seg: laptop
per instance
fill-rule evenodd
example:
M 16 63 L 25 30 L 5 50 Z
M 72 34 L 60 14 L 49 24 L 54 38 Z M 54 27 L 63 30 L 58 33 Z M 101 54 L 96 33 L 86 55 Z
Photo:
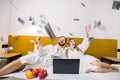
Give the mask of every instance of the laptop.
M 79 71 L 80 59 L 53 59 L 53 73 L 62 74 L 79 74 Z

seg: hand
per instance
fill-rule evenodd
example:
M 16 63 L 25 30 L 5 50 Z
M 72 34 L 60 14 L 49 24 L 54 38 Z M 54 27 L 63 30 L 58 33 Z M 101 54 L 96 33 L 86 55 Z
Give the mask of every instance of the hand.
M 91 25 L 90 24 L 86 26 L 85 27 L 85 32 L 88 33 L 89 33 L 90 29 L 91 29 Z
M 85 26 L 85 31 L 88 38 L 89 36 L 89 32 L 91 28 L 91 27 L 90 23 L 89 25 Z
M 39 35 L 36 39 L 36 42 L 39 43 L 40 43 L 41 39 L 41 37 Z

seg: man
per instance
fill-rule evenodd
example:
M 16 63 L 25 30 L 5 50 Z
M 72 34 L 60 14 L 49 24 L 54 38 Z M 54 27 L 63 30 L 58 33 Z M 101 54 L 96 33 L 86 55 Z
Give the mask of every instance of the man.
M 20 68 L 20 67 L 26 65 L 24 66 L 31 64 L 36 64 L 40 63 L 40 65 L 38 66 L 44 65 L 42 66 L 46 66 L 46 62 L 53 58 L 54 55 L 56 55 L 60 57 L 60 58 L 65 57 L 65 49 L 63 48 L 66 42 L 66 38 L 63 36 L 61 36 L 58 41 L 58 42 L 55 46 L 51 45 L 48 45 L 42 48 L 40 42 L 40 37 L 37 37 L 38 46 L 37 44 L 36 48 L 35 53 L 24 56 L 8 64 L 2 68 L 0 70 L 0 76 L 3 75 L 10 73 L 14 71 L 15 71 Z

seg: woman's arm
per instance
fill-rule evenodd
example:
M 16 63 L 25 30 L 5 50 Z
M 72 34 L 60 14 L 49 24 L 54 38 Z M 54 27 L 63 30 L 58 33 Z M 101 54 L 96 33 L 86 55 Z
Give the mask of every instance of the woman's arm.
M 91 28 L 91 25 L 86 25 L 88 26 L 85 26 L 86 37 L 84 39 L 81 44 L 78 45 L 78 48 L 82 50 L 83 53 L 87 50 L 90 44 L 89 37 L 89 32 Z
M 84 38 L 84 39 L 81 44 L 80 43 L 77 47 L 81 50 L 82 50 L 82 53 L 84 53 L 88 48 L 90 44 L 90 43 L 88 39 L 89 38 Z
M 91 27 L 90 23 L 89 25 L 85 26 L 86 37 L 89 37 L 89 32 L 91 28 Z

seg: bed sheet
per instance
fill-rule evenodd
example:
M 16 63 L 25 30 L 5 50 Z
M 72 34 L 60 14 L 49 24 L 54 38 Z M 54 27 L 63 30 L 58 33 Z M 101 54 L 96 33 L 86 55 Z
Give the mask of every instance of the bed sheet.
M 92 73 L 84 73 L 78 74 L 81 76 L 92 79 L 93 80 L 120 80 L 120 73 L 118 72 L 102 73 L 96 73 L 90 72 Z M 17 73 L 13 73 L 6 75 L 3 76 L 8 76 L 13 77 L 22 78 L 26 79 L 25 74 L 24 72 L 15 72 Z M 34 79 L 30 79 L 33 80 L 39 80 L 39 78 L 32 78 Z M 51 79 L 49 77 L 49 73 L 48 76 L 44 79 Z M 66 75 L 65 73 L 64 77 Z M 81 80 L 81 79 L 80 78 L 80 80 Z
M 72 74 L 73 78 L 75 75 L 79 75 L 79 77 L 80 79 L 77 80 L 85 80 L 86 79 L 86 80 L 120 80 L 120 72 L 108 72 L 108 73 L 94 73 L 94 72 L 90 72 L 90 73 L 80 73 L 80 74 Z M 11 76 L 11 77 L 22 78 L 26 79 L 26 77 L 25 77 L 25 72 L 21 71 L 20 72 L 11 73 L 12 74 L 4 75 L 4 76 Z M 54 79 L 51 79 L 51 75 L 55 75 L 55 74 L 53 74 L 53 72 L 52 72 L 52 67 L 48 67 L 48 68 L 46 68 L 48 73 L 48 76 L 45 78 L 45 80 L 54 80 Z M 65 76 L 68 77 L 71 76 L 71 75 L 68 74 L 57 74 L 57 75 Z M 39 78 L 34 78 L 30 80 L 39 80 Z M 85 79 L 82 78 L 85 78 Z M 56 80 L 56 79 L 55 79 Z M 65 80 L 66 80 L 66 79 Z M 76 79 L 75 80 L 76 80 Z

